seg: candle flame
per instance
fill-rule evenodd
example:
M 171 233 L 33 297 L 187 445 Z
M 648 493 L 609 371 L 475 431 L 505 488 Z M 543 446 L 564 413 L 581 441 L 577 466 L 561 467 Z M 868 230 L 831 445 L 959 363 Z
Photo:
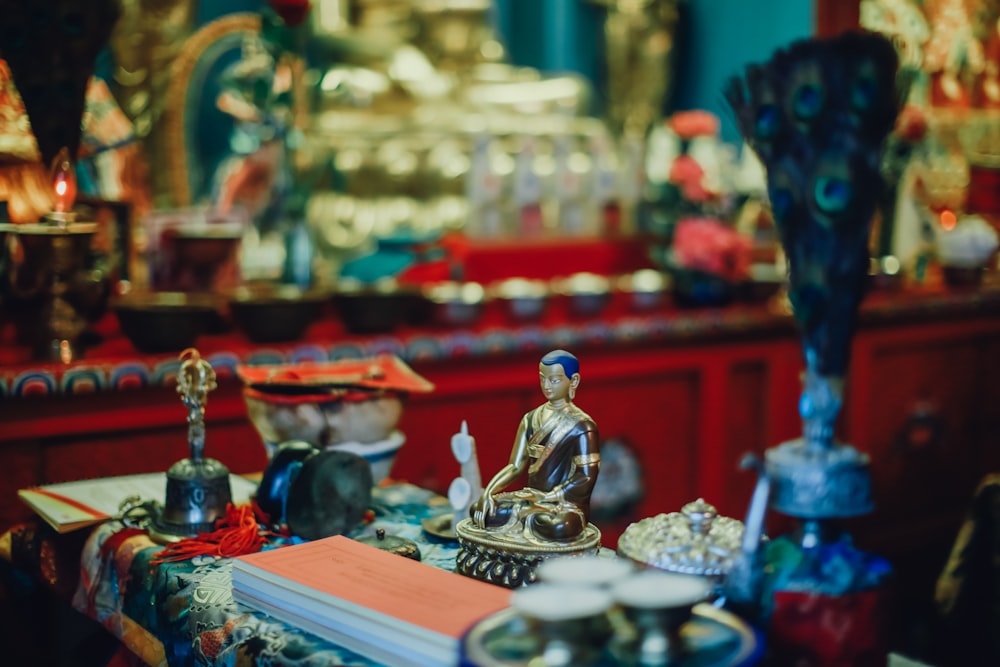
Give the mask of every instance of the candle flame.
M 66 149 L 62 149 L 53 162 L 51 170 L 51 183 L 53 187 L 55 202 L 54 207 L 56 212 L 67 213 L 72 209 L 76 196 L 76 179 L 73 164 Z
M 940 221 L 943 229 L 950 231 L 956 226 L 957 220 L 955 213 L 949 210 L 943 210 L 940 215 Z

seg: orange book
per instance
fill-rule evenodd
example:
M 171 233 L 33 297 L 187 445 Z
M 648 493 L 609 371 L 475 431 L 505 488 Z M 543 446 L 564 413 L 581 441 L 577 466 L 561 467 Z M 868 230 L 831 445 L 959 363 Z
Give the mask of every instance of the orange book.
M 235 558 L 232 569 L 233 599 L 376 660 L 392 665 L 455 665 L 458 661 L 461 636 L 478 621 L 509 606 L 511 591 L 372 547 L 341 535 Z

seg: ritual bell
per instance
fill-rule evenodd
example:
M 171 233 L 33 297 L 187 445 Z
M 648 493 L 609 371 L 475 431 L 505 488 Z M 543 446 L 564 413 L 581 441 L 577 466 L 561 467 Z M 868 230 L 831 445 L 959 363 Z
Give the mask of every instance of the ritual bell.
M 197 350 L 190 348 L 181 353 L 177 382 L 177 391 L 188 411 L 188 440 L 190 448 L 190 457 L 179 460 L 171 466 L 167 473 L 165 507 L 155 519 L 151 532 L 159 533 L 165 541 L 211 531 L 217 520 L 224 517 L 227 506 L 231 501 L 230 473 L 227 467 L 217 460 L 204 456 L 205 434 L 204 416 L 208 393 L 217 387 L 215 374 L 210 364 L 202 358 Z

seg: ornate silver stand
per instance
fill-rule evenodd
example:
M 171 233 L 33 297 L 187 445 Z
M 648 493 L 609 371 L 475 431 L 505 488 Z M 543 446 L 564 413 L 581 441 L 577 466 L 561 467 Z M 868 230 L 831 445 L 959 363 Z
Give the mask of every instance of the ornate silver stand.
M 833 437 L 834 425 L 842 403 L 843 379 L 820 376 L 814 369 L 808 354 L 804 391 L 799 405 L 803 423 L 803 437 L 765 451 L 765 470 L 771 481 L 770 506 L 777 511 L 800 519 L 827 519 L 851 517 L 871 512 L 872 508 L 869 468 L 869 457 L 849 445 L 835 442 Z
M 727 584 L 727 595 L 735 604 L 754 605 L 760 599 L 763 573 L 763 555 L 761 545 L 767 508 L 804 521 L 804 541 L 815 541 L 823 531 L 822 521 L 866 514 L 873 509 L 868 456 L 847 444 L 835 442 L 833 436 L 835 422 L 842 403 L 843 379 L 822 376 L 815 372 L 813 356 L 808 353 L 805 386 L 799 406 L 803 422 L 803 437 L 766 450 L 763 463 L 750 455 L 743 463 L 743 467 L 757 467 L 759 478 L 747 515 L 741 555 L 735 560 Z

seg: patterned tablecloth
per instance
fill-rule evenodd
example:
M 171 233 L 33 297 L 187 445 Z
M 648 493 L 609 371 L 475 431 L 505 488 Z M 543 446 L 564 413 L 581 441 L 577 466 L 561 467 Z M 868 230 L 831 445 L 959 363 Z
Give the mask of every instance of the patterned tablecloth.
M 137 656 L 150 665 L 286 666 L 373 665 L 368 659 L 236 603 L 231 594 L 231 560 L 211 557 L 200 557 L 184 562 L 153 564 L 154 557 L 162 548 L 142 533 L 126 529 L 116 521 L 99 526 L 88 539 L 81 558 L 81 578 L 73 599 L 74 608 L 101 623 Z M 352 537 L 375 533 L 378 528 L 385 528 L 386 534 L 406 537 L 418 543 L 425 563 L 453 571 L 458 550 L 458 543 L 429 537 L 420 527 L 422 519 L 450 510 L 445 499 L 413 485 L 400 484 L 377 488 L 373 494 L 374 521 L 351 532 Z

